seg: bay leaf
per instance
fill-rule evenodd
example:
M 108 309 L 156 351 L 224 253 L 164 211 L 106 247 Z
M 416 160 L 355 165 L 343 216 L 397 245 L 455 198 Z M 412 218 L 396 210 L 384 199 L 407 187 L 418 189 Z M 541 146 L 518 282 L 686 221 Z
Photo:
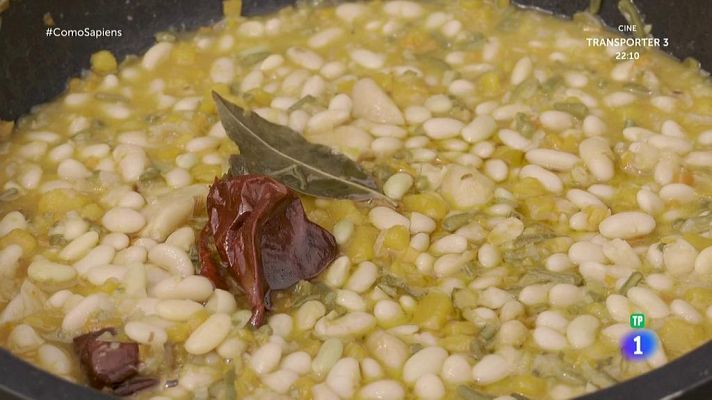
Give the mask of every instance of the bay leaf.
M 240 156 L 231 156 L 231 175 L 258 174 L 270 176 L 297 192 L 316 197 L 358 200 L 380 199 L 392 202 L 381 193 L 374 179 L 354 161 L 326 146 L 309 142 L 298 133 L 287 127 L 272 123 L 249 111 L 227 101 L 214 91 L 213 96 L 221 122 L 228 135 L 240 148 Z

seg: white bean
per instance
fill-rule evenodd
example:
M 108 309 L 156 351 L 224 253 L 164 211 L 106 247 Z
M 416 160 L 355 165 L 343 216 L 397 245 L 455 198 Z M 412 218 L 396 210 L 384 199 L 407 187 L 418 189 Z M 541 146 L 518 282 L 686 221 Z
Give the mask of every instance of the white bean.
M 663 249 L 663 258 L 666 270 L 673 276 L 684 276 L 693 271 L 695 262 L 698 255 L 697 251 L 690 243 L 683 239 L 678 239 L 674 242 L 666 245 Z
M 513 69 L 510 79 L 510 83 L 514 86 L 518 85 L 527 79 L 531 72 L 533 68 L 533 64 L 531 58 L 527 57 L 523 57 L 518 60 Z
M 357 360 L 348 356 L 347 358 L 343 358 L 336 362 L 329 372 L 326 378 L 326 384 L 337 394 L 342 398 L 351 398 L 356 390 L 361 379 L 359 364 Z
M 159 244 L 151 248 L 148 254 L 148 259 L 153 263 L 175 274 L 177 274 L 183 277 L 195 274 L 194 273 L 194 267 L 189 257 L 184 250 L 169 244 Z
M 378 267 L 373 263 L 369 261 L 365 261 L 360 263 L 346 283 L 345 288 L 353 291 L 357 293 L 362 293 L 368 290 L 374 283 L 378 276 Z
M 325 338 L 327 337 L 344 338 L 362 335 L 371 329 L 377 324 L 374 316 L 368 313 L 362 312 L 351 312 L 338 318 L 330 319 L 328 315 L 317 322 L 314 328 L 314 333 L 319 337 Z
M 108 310 L 112 308 L 112 302 L 106 294 L 101 293 L 99 294 L 93 294 L 86 297 L 73 307 L 65 316 L 62 323 L 62 330 L 66 332 L 73 332 L 81 328 L 91 315 L 100 310 Z
M 697 256 L 695 260 L 694 267 L 695 272 L 699 274 L 709 274 L 712 270 L 712 245 L 702 250 Z
M 539 119 L 540 123 L 546 128 L 556 131 L 562 131 L 572 127 L 574 123 L 574 119 L 572 115 L 562 111 L 553 110 L 549 110 L 544 112 L 540 114 Z
M 490 116 L 486 114 L 479 115 L 469 124 L 461 129 L 462 136 L 464 140 L 470 143 L 478 143 L 491 137 L 494 133 L 497 127 L 496 121 Z
M 666 317 L 670 312 L 668 305 L 653 291 L 649 289 L 641 287 L 634 287 L 629 289 L 627 293 L 628 298 L 647 315 L 651 318 L 656 319 Z
M 406 362 L 403 367 L 403 380 L 411 385 L 415 384 L 421 377 L 427 374 L 437 374 L 441 369 L 444 362 L 448 356 L 448 352 L 439 347 L 434 346 L 432 347 L 427 347 L 413 354 Z
M 561 333 L 565 333 L 567 326 L 569 322 L 563 315 L 561 312 L 554 310 L 547 310 L 542 312 L 537 316 L 536 321 L 536 327 L 545 327 L 550 328 L 556 331 Z
M 16 229 L 24 230 L 27 229 L 27 222 L 24 216 L 21 212 L 17 211 L 9 211 L 0 221 L 0 237 L 4 236 Z
M 455 137 L 459 135 L 464 126 L 462 122 L 452 118 L 432 118 L 425 122 L 423 125 L 426 135 L 434 139 L 440 140 Z
M 114 257 L 115 253 L 116 253 L 113 247 L 103 244 L 102 244 L 95 247 L 82 258 L 73 264 L 78 273 L 83 275 L 93 267 L 110 263 Z
M 191 300 L 167 299 L 169 300 L 162 300 L 157 304 L 156 309 L 159 316 L 170 321 L 187 321 L 194 314 L 203 309 L 201 304 Z
M 405 391 L 399 382 L 395 380 L 379 380 L 370 383 L 361 388 L 358 394 L 361 399 L 368 400 L 401 400 L 405 398 Z
M 140 213 L 130 208 L 115 207 L 106 212 L 102 219 L 102 225 L 112 232 L 125 233 L 135 233 L 142 229 L 146 223 L 144 216 Z
M 141 66 L 145 69 L 150 71 L 153 70 L 160 64 L 168 58 L 172 50 L 174 45 L 169 42 L 159 42 L 149 49 L 145 54 L 141 62 Z
M 369 69 L 378 69 L 382 68 L 385 62 L 386 58 L 384 54 L 378 53 L 365 49 L 356 49 L 351 51 L 350 56 L 352 60 L 362 67 Z
M 560 333 L 548 327 L 537 327 L 534 331 L 533 336 L 535 343 L 544 350 L 553 351 L 559 351 L 565 349 L 568 344 L 566 337 Z
M 601 234 L 609 238 L 629 239 L 649 234 L 656 228 L 656 221 L 649 215 L 645 213 L 636 211 L 627 211 L 618 213 L 608 217 L 599 224 L 599 230 Z
M 61 375 L 69 375 L 72 369 L 72 363 L 68 355 L 62 349 L 50 344 L 42 344 L 37 351 L 37 358 L 40 365 L 45 369 L 54 374 Z
M 582 141 L 579 146 L 579 154 L 585 164 L 597 180 L 603 182 L 610 180 L 615 175 L 614 165 L 612 160 L 613 154 L 606 139 L 595 136 Z
M 94 231 L 89 231 L 76 238 L 69 243 L 60 251 L 59 256 L 62 260 L 73 261 L 85 256 L 98 243 L 99 237 L 98 233 Z
M 309 354 L 303 351 L 298 351 L 287 355 L 283 360 L 280 368 L 290 370 L 300 375 L 308 373 L 311 369 L 312 358 Z
M 323 376 L 327 374 L 338 360 L 340 359 L 343 352 L 343 344 L 340 339 L 332 338 L 325 341 L 321 346 L 311 365 L 311 368 L 314 373 L 319 376 Z
M 36 332 L 31 326 L 24 324 L 19 324 L 12 329 L 7 339 L 11 349 L 18 352 L 28 352 L 36 349 L 45 342 Z
M 112 279 L 120 282 L 124 280 L 127 272 L 127 267 L 107 264 L 108 265 L 102 265 L 96 266 L 87 271 L 85 275 L 86 279 L 95 286 L 100 286 Z
M 444 360 L 440 375 L 444 381 L 454 385 L 467 383 L 472 381 L 473 379 L 471 368 L 465 356 L 458 354 L 453 354 Z
M 292 47 L 287 50 L 286 54 L 288 59 L 294 63 L 302 67 L 312 71 L 317 70 L 324 64 L 323 60 L 321 56 L 311 50 L 298 47 Z
M 397 200 L 401 199 L 406 192 L 412 187 L 414 181 L 412 177 L 408 174 L 404 173 L 396 173 L 389 178 L 385 183 L 383 187 L 384 193 L 389 197 L 393 199 Z
M 333 27 L 322 30 L 315 34 L 310 37 L 307 42 L 307 46 L 314 48 L 321 48 L 327 45 L 340 37 L 344 32 L 341 28 Z
M 686 321 L 693 324 L 698 324 L 702 323 L 703 319 L 702 315 L 690 304 L 683 300 L 679 299 L 674 299 L 671 304 L 670 307 L 673 314 L 677 315 Z
M 226 338 L 231 328 L 231 320 L 229 316 L 221 313 L 217 313 L 212 315 L 206 320 L 194 331 L 193 331 L 184 344 L 185 350 L 189 353 L 197 355 L 205 354 L 214 349 Z
M 373 122 L 401 125 L 405 122 L 402 113 L 385 92 L 370 78 L 360 80 L 355 83 L 352 90 L 353 108 L 353 115 L 358 118 L 363 118 Z
M 332 262 L 330 266 L 327 267 L 325 275 L 325 281 L 329 286 L 334 287 L 339 287 L 343 286 L 347 279 L 349 270 L 351 267 L 351 262 L 347 256 L 341 256 Z
M 294 372 L 289 370 L 280 370 L 261 376 L 261 381 L 268 387 L 272 390 L 277 393 L 283 394 L 287 393 L 294 382 L 298 379 L 298 375 Z
M 213 293 L 205 305 L 205 307 L 209 312 L 214 313 L 224 313 L 229 315 L 233 313 L 237 310 L 237 306 L 235 298 L 231 293 L 225 290 L 219 289 L 215 289 Z
M 574 155 L 566 152 L 548 149 L 534 149 L 527 152 L 525 156 L 530 163 L 538 165 L 544 168 L 559 171 L 570 171 L 580 159 Z
M 488 354 L 483 357 L 472 369 L 473 380 L 480 385 L 487 385 L 501 380 L 508 376 L 511 372 L 509 364 L 500 354 Z
M 65 285 L 76 277 L 77 273 L 72 267 L 56 263 L 43 259 L 39 259 L 32 262 L 27 269 L 28 278 L 37 283 L 52 285 Z
M 544 187 L 544 188 L 553 193 L 561 193 L 563 190 L 563 184 L 559 176 L 537 165 L 529 164 L 521 169 L 519 175 L 522 178 L 533 178 L 539 181 Z
M 499 139 L 506 145 L 517 150 L 522 151 L 527 151 L 531 146 L 531 141 L 522 135 L 518 132 L 510 129 L 501 129 L 498 133 Z
M 549 292 L 549 302 L 553 307 L 566 308 L 583 300 L 584 298 L 584 292 L 578 287 L 571 284 L 562 283 L 553 285 Z
M 153 345 L 163 345 L 167 340 L 167 335 L 164 329 L 160 327 L 148 323 L 137 321 L 130 321 L 124 325 L 124 330 L 127 336 L 134 341 L 142 344 Z
M 217 353 L 222 357 L 228 359 L 234 359 L 240 356 L 244 352 L 248 345 L 242 340 L 236 337 L 235 337 L 225 339 L 217 348 Z
M 445 388 L 441 379 L 435 374 L 430 373 L 425 375 L 424 375 L 415 383 L 414 392 L 417 395 L 419 399 L 428 400 L 437 400 L 443 398 L 445 394 Z
M 600 323 L 596 317 L 589 315 L 580 315 L 572 320 L 567 327 L 566 334 L 569 342 L 573 348 L 578 349 L 586 348 L 594 343 L 596 339 L 597 333 Z
M 157 283 L 150 291 L 152 296 L 162 299 L 186 299 L 198 301 L 204 301 L 213 293 L 213 286 L 210 280 L 202 276 L 192 275 L 182 279 L 177 276 L 172 276 Z

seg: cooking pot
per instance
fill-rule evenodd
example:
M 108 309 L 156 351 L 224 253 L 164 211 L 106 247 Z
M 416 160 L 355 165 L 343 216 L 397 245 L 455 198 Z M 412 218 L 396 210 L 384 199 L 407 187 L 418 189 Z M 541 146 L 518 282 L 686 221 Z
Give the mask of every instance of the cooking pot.
M 63 91 L 69 77 L 76 76 L 87 67 L 90 54 L 101 49 L 109 49 L 120 59 L 127 55 L 143 53 L 154 41 L 154 32 L 170 30 L 190 30 L 216 22 L 221 18 L 222 4 L 220 0 L 128 0 L 124 1 L 108 0 L 11 0 L 9 8 L 0 14 L 0 120 L 14 120 L 31 110 L 31 106 L 48 101 Z M 712 341 L 694 351 L 644 375 L 580 398 L 580 400 L 640 400 L 665 399 L 712 400 Z M 703 68 L 712 66 L 712 48 L 707 45 L 712 39 L 712 8 L 707 0 L 646 0 L 637 2 L 647 21 L 652 24 L 655 37 L 668 37 L 670 46 L 664 49 L 679 58 L 694 57 L 702 63 Z M 110 397 L 87 387 L 72 384 L 22 361 L 4 349 L 0 349 L 0 399 L 73 400 L 109 399 Z M 63 28 L 121 29 L 122 37 L 84 38 L 46 37 L 47 22 Z M 587 7 L 590 0 L 515 0 L 521 5 L 537 7 L 552 13 L 569 16 Z M 294 0 L 243 0 L 243 13 L 247 15 L 264 14 L 294 3 Z M 616 6 L 617 0 L 604 0 L 599 15 L 612 27 L 626 23 Z

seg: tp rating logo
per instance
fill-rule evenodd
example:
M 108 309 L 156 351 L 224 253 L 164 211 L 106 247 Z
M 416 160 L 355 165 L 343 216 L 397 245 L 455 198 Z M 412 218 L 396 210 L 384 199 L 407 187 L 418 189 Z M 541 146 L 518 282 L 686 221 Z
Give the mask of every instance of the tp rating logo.
M 641 313 L 634 313 L 630 315 L 630 327 L 634 329 L 643 329 L 645 326 L 645 315 Z
M 647 359 L 654 355 L 658 347 L 658 342 L 657 337 L 654 332 L 645 329 L 646 319 L 644 313 L 634 313 L 630 315 L 630 326 L 633 330 L 624 336 L 621 342 L 621 352 L 626 359 L 630 361 L 642 361 Z

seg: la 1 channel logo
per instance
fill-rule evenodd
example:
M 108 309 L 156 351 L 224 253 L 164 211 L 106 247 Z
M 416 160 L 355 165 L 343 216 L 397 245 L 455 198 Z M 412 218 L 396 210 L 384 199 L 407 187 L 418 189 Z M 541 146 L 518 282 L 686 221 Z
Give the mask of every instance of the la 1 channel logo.
M 657 337 L 654 332 L 644 329 L 646 320 L 644 314 L 640 313 L 635 313 L 630 315 L 630 325 L 633 330 L 624 336 L 621 342 L 621 351 L 624 357 L 630 361 L 643 361 L 654 355 L 658 347 L 658 342 Z

